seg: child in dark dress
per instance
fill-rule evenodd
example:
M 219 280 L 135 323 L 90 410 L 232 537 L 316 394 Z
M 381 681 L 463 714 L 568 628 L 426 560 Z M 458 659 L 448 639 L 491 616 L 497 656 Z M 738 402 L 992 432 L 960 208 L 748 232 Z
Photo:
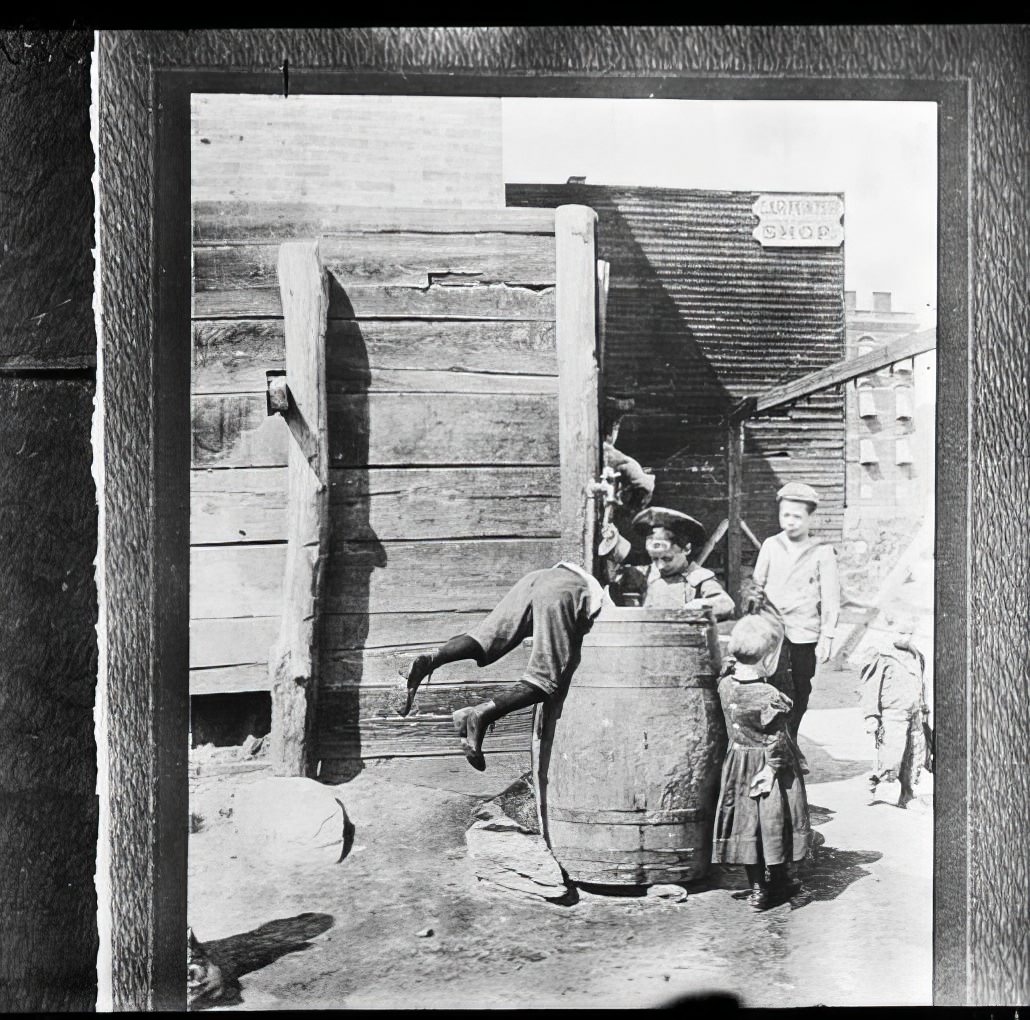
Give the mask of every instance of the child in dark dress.
M 789 865 L 806 857 L 812 840 L 807 800 L 797 749 L 788 726 L 792 700 L 772 685 L 761 668 L 779 639 L 772 626 L 759 616 L 749 615 L 737 622 L 730 636 L 729 653 L 736 659 L 731 671 L 719 682 L 719 695 L 726 723 L 728 746 L 722 773 L 712 857 L 714 863 L 744 865 L 751 888 L 749 904 L 758 911 L 783 898 L 801 892 L 801 884 L 789 877 Z

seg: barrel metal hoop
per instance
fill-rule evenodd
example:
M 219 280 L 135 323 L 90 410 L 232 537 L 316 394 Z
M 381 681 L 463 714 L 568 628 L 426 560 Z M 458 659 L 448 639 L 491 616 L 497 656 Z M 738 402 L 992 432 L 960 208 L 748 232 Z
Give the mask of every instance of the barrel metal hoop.
M 642 678 L 638 676 L 626 676 L 615 674 L 591 675 L 588 680 L 577 683 L 577 677 L 573 676 L 572 685 L 578 691 L 600 688 L 621 688 L 639 690 L 673 688 L 714 690 L 718 679 L 714 674 L 697 674 L 689 675 L 656 673 Z
M 550 803 L 548 807 L 548 819 L 552 822 L 565 822 L 577 824 L 612 825 L 678 825 L 695 823 L 705 821 L 710 813 L 702 808 L 690 808 L 670 810 L 648 810 L 634 809 L 624 810 L 576 809 L 563 807 Z
M 602 865 L 616 873 L 639 870 L 664 869 L 677 866 L 693 867 L 703 863 L 697 859 L 701 847 L 691 847 L 668 849 L 607 850 L 588 848 L 562 847 L 562 857 L 563 867 L 588 864 Z

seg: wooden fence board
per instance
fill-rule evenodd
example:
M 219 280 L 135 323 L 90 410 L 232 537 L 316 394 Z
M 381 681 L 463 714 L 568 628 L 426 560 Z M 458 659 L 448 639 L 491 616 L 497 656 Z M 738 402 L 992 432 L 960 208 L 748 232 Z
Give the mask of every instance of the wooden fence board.
M 451 234 L 480 232 L 553 235 L 555 218 L 553 209 L 454 209 L 366 208 L 328 203 L 291 202 L 201 201 L 192 205 L 194 244 L 252 243 L 256 241 L 276 242 L 342 232 Z
M 531 570 L 551 566 L 560 559 L 560 541 L 546 538 L 337 544 L 329 557 L 326 609 L 328 613 L 467 611 L 490 610 L 519 577 Z M 191 550 L 191 619 L 214 619 L 278 615 L 280 611 L 286 545 L 195 546 Z
M 405 394 L 386 393 L 365 395 L 333 393 L 329 398 L 329 438 L 332 467 L 453 464 L 557 464 L 557 402 L 547 394 L 441 394 L 430 400 Z M 285 466 L 288 430 L 278 416 L 267 416 L 264 394 L 194 396 L 193 401 L 193 467 L 234 467 Z
M 501 283 L 481 284 L 434 282 L 425 287 L 364 284 L 342 284 L 334 280 L 329 313 L 332 319 L 394 318 L 554 321 L 554 288 Z M 282 316 L 282 308 L 278 287 L 273 285 L 263 287 L 256 285 L 245 289 L 196 290 L 193 301 L 193 318 L 232 318 Z

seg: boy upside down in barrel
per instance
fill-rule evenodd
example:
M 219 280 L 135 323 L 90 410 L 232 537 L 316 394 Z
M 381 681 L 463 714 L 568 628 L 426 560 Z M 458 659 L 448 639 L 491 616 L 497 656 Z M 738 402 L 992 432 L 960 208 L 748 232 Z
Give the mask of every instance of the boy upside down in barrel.
M 525 638 L 533 636 L 532 652 L 524 675 L 489 701 L 456 710 L 451 716 L 467 761 L 480 772 L 486 768 L 482 747 L 485 730 L 500 718 L 515 711 L 563 694 L 579 661 L 581 643 L 602 608 L 606 595 L 599 582 L 575 563 L 562 562 L 552 567 L 529 572 L 516 583 L 484 620 L 468 633 L 457 635 L 435 649 L 416 656 L 401 674 L 407 680 L 407 702 L 398 711 L 404 717 L 410 711 L 418 685 L 442 665 L 461 660 L 473 660 L 481 667 L 492 664 L 519 646 Z M 718 614 L 732 615 L 733 603 L 712 577 L 694 578 L 695 586 L 679 580 L 688 566 L 692 545 L 704 541 L 704 530 L 698 522 L 675 511 L 654 508 L 635 515 L 634 528 L 648 537 L 653 572 L 678 590 L 681 605 L 711 605 Z M 699 600 L 696 596 L 703 586 L 706 595 Z

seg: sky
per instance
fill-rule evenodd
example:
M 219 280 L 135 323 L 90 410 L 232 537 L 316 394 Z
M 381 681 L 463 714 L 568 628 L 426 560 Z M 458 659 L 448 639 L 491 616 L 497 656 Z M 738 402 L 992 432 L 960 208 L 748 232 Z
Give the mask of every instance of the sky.
M 936 107 L 934 103 L 834 101 L 720 101 L 712 100 L 503 98 L 503 173 L 506 183 L 563 182 L 570 176 L 586 176 L 587 183 L 757 191 L 843 191 L 845 203 L 845 287 L 857 291 L 858 307 L 870 308 L 872 291 L 891 291 L 894 309 L 918 313 L 921 327 L 934 325 L 936 304 Z

